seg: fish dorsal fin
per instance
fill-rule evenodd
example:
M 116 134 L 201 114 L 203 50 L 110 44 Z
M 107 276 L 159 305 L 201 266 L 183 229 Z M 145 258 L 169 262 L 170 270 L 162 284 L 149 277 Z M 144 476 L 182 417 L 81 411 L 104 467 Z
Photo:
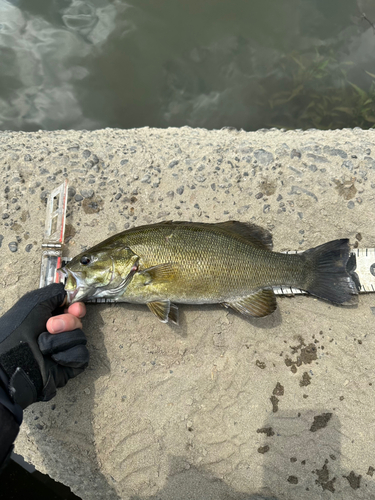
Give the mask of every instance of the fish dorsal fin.
M 146 285 L 157 282 L 161 283 L 162 282 L 168 282 L 174 280 L 176 277 L 177 268 L 175 264 L 171 263 L 163 263 L 140 271 L 140 273 L 146 277 Z
M 176 305 L 173 304 L 172 305 L 169 300 L 166 301 L 160 301 L 148 302 L 147 305 L 152 313 L 153 313 L 158 317 L 160 321 L 164 323 L 168 323 L 168 320 L 178 325 L 178 309 Z
M 231 220 L 215 224 L 217 226 L 227 231 L 240 236 L 250 242 L 254 245 L 260 248 L 266 248 L 271 251 L 273 247 L 272 235 L 269 231 L 255 224 L 249 223 L 245 223 Z
M 265 289 L 266 290 L 261 290 L 253 294 L 246 297 L 241 298 L 232 302 L 227 302 L 223 304 L 225 307 L 229 307 L 240 313 L 244 315 L 255 317 L 263 317 L 268 315 L 272 313 L 276 308 L 276 298 L 273 290 Z

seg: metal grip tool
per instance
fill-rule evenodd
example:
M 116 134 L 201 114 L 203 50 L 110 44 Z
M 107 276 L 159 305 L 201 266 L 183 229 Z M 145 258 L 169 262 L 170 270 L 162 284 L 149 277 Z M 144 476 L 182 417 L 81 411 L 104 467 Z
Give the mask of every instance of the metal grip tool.
M 44 239 L 42 245 L 42 254 L 39 289 L 52 283 L 62 282 L 57 270 L 62 265 L 62 256 L 65 232 L 66 209 L 67 205 L 68 187 L 68 182 L 66 179 L 65 182 L 57 188 L 52 191 L 49 196 L 47 202 L 46 219 L 45 224 Z

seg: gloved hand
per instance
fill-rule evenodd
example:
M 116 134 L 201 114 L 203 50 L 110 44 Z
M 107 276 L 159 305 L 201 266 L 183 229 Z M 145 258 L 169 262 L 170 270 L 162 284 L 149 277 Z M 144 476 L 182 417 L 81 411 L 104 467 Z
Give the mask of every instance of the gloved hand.
M 53 284 L 43 288 L 27 293 L 7 312 L 0 319 L 0 370 L 7 376 L 7 388 L 11 397 L 14 402 L 24 408 L 36 401 L 49 401 L 56 393 L 56 388 L 64 386 L 70 378 L 75 377 L 87 367 L 89 359 L 89 355 L 86 345 L 86 337 L 80 328 L 56 334 L 47 333 L 46 323 L 56 312 L 60 313 L 59 309 L 63 304 L 66 294 L 62 284 Z M 59 323 L 57 318 L 49 321 Z

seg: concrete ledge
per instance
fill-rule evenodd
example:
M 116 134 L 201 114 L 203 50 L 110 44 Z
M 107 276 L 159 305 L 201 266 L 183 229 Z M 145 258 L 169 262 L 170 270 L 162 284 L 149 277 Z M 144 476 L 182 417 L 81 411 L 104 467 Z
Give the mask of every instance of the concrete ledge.
M 67 485 L 84 500 L 103 499 L 244 499 L 273 498 L 293 500 L 324 498 L 357 499 L 375 498 L 373 433 L 375 406 L 375 374 L 374 296 L 362 295 L 356 308 L 336 307 L 310 297 L 278 298 L 279 309 L 268 318 L 249 321 L 219 307 L 181 307 L 181 327 L 161 325 L 142 305 L 90 305 L 85 323 L 92 363 L 86 372 L 61 390 L 52 402 L 34 405 L 26 411 L 16 450 L 39 469 Z M 1 188 L 1 313 L 7 310 L 23 293 L 38 286 L 41 247 L 45 214 L 45 195 L 68 176 L 71 188 L 66 229 L 70 256 L 125 228 L 166 219 L 208 221 L 235 219 L 257 223 L 273 231 L 275 250 L 305 249 L 340 236 L 363 248 L 375 246 L 375 131 L 354 130 L 332 131 L 261 131 L 250 133 L 227 130 L 213 131 L 186 128 L 161 130 L 145 128 L 130 130 L 70 131 L 0 134 Z

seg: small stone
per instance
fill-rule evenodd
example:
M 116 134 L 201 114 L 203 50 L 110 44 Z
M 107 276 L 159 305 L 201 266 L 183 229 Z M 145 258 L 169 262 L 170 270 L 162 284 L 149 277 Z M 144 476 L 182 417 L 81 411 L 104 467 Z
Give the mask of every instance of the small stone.
M 84 391 L 85 394 L 88 395 L 91 393 L 91 392 L 89 388 L 85 388 Z
M 292 475 L 288 477 L 288 482 L 292 484 L 298 484 L 298 478 L 296 476 L 292 476 Z
M 33 244 L 29 244 L 25 247 L 25 251 L 29 253 L 33 247 Z
M 79 195 L 80 194 L 76 194 L 74 198 L 76 202 L 79 202 L 83 200 L 84 199 L 83 196 Z
M 9 218 L 9 214 L 7 213 L 3 213 L 2 215 L 2 219 L 8 219 Z
M 94 193 L 94 190 L 90 189 L 82 189 L 81 191 L 81 195 L 85 198 L 89 199 L 93 197 Z
M 115 200 L 119 200 L 121 198 L 122 194 L 123 193 L 117 193 L 115 197 Z
M 3 235 L 0 235 L 0 248 L 1 248 L 4 237 Z
M 68 188 L 68 199 L 69 199 L 73 198 L 76 194 L 76 189 L 72 186 Z
M 148 174 L 146 174 L 141 180 L 142 183 L 146 183 L 150 182 L 151 176 Z
M 270 447 L 267 445 L 266 445 L 262 447 L 259 447 L 257 451 L 259 452 L 257 453 L 263 454 L 267 453 L 269 451 Z
M 11 252 L 17 252 L 18 248 L 18 243 L 14 241 L 12 242 L 10 242 L 8 246 Z
M 259 361 L 261 360 L 256 360 L 256 363 L 255 363 L 257 367 L 261 368 L 259 369 L 265 369 L 266 367 L 266 363 L 264 362 Z
M 349 209 L 353 209 L 355 205 L 356 204 L 352 201 L 349 201 L 347 205 L 347 206 Z
M 184 191 L 184 186 L 180 186 L 180 187 L 176 189 L 176 191 L 178 195 L 182 195 Z
M 91 156 L 91 151 L 90 151 L 86 149 L 86 150 L 83 151 L 82 154 L 84 158 L 87 158 Z
M 24 157 L 24 161 L 32 161 L 32 156 L 30 154 L 26 154 Z
M 171 162 L 170 163 L 168 166 L 168 168 L 172 169 L 173 168 L 180 162 L 177 160 L 175 160 Z
M 261 199 L 263 197 L 263 193 L 259 192 L 261 193 L 256 194 L 255 197 L 257 199 Z
M 49 195 L 49 191 L 47 191 L 43 190 L 40 195 L 40 199 L 43 201 L 46 201 Z
M 302 155 L 301 152 L 295 149 L 292 150 L 290 155 L 291 159 L 296 158 L 301 158 Z

